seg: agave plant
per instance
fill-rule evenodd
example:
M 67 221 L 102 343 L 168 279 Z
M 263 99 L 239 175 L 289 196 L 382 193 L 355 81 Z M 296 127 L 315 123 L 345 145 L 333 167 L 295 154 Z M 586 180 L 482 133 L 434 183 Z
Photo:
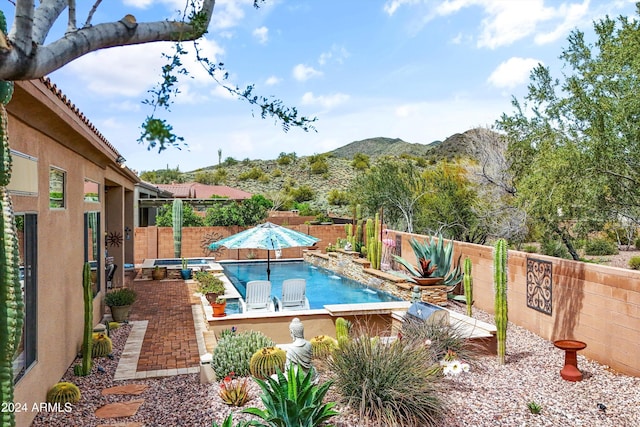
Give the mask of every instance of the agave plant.
M 403 258 L 394 254 L 394 259 L 407 270 L 410 274 L 409 280 L 416 282 L 413 278 L 419 278 L 442 277 L 444 285 L 450 287 L 455 286 L 462 281 L 463 275 L 460 265 L 461 255 L 453 266 L 453 242 L 451 241 L 445 245 L 443 236 L 440 234 L 436 237 L 428 238 L 422 242 L 417 239 L 413 238 L 409 242 L 419 265 L 415 266 Z
M 302 369 L 293 367 L 285 373 L 277 371 L 277 379 L 269 377 L 266 381 L 255 379 L 263 393 L 261 397 L 266 409 L 252 408 L 245 409 L 241 412 L 253 414 L 261 418 L 264 423 L 253 420 L 248 425 L 275 427 L 286 427 L 290 426 L 313 427 L 324 425 L 328 419 L 339 414 L 334 410 L 335 402 L 324 403 L 323 400 L 331 385 L 331 380 L 319 386 L 313 383 L 313 373 L 311 369 L 306 375 Z

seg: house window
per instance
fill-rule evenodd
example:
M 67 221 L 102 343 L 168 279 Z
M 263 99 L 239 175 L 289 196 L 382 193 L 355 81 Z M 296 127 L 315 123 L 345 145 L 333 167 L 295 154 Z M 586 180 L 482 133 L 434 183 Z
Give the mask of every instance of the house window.
M 57 208 L 65 208 L 65 198 L 66 174 L 64 171 L 57 168 L 51 167 L 50 170 L 49 196 L 50 198 L 50 208 L 56 209 Z
M 14 381 L 17 382 L 36 361 L 37 339 L 36 333 L 37 317 L 37 214 L 15 214 L 18 239 L 20 279 L 24 304 L 24 320 L 21 340 L 13 362 Z
M 84 181 L 84 201 L 91 203 L 100 203 L 100 195 L 99 191 L 100 185 L 93 181 L 86 179 Z

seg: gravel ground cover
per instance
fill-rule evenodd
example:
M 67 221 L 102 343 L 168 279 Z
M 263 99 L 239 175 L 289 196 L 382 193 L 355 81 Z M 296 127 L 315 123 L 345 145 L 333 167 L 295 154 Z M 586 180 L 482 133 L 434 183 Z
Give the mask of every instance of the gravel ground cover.
M 483 356 L 476 361 L 469 372 L 443 379 L 443 398 L 447 403 L 445 426 L 459 427 L 506 426 L 614 426 L 633 427 L 640 426 L 640 379 L 615 373 L 607 367 L 578 355 L 579 367 L 584 375 L 584 381 L 574 383 L 565 381 L 559 375 L 565 355 L 551 343 L 519 327 L 509 323 L 506 364 L 499 367 L 494 356 Z M 219 384 L 201 384 L 197 374 L 151 379 L 113 382 L 113 375 L 130 329 L 128 324 L 111 332 L 114 346 L 113 358 L 96 359 L 92 375 L 85 377 L 74 377 L 71 366 L 62 379 L 76 383 L 82 391 L 82 400 L 68 413 L 40 413 L 31 426 L 74 426 L 91 427 L 128 422 L 141 422 L 146 427 L 211 426 L 213 419 L 219 423 L 232 411 L 237 414 L 241 409 L 226 406 L 218 396 Z M 141 398 L 146 400 L 135 416 L 117 419 L 97 419 L 93 413 L 96 409 L 108 403 L 128 401 Z M 133 383 L 147 384 L 149 388 L 141 396 L 101 395 L 101 390 L 111 386 Z M 372 426 L 351 410 L 339 404 L 337 408 L 342 414 L 331 419 L 335 427 Z M 250 387 L 251 397 L 246 406 L 262 407 L 257 385 L 253 381 Z M 492 315 L 474 309 L 474 318 L 493 323 Z M 533 401 L 542 407 L 540 415 L 531 414 L 526 405 Z M 326 398 L 336 401 L 341 397 L 332 389 Z M 238 414 L 233 419 L 249 419 L 250 415 Z M 325 379 L 331 374 L 322 370 L 320 378 Z M 598 403 L 607 407 L 604 411 L 599 408 Z M 454 305 L 455 311 L 463 309 Z M 105 371 L 99 372 L 98 365 Z

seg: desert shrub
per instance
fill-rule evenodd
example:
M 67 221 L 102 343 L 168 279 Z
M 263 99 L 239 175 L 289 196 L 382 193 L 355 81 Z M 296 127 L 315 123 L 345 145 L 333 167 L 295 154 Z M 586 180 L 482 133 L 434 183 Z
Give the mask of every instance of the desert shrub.
M 479 351 L 478 346 L 464 338 L 465 334 L 461 327 L 451 323 L 446 317 L 438 321 L 428 322 L 420 320 L 406 319 L 403 323 L 401 331 L 402 339 L 418 345 L 424 345 L 429 342 L 427 346 L 431 354 L 432 359 L 439 361 L 443 359 L 448 354 L 455 353 L 457 358 L 469 362 L 477 358 Z
M 358 338 L 347 341 L 333 352 L 333 357 L 329 361 L 329 365 L 334 375 L 334 386 L 352 408 L 359 411 L 361 417 L 369 418 L 373 425 L 398 426 L 441 426 L 444 405 L 439 396 L 439 377 L 432 368 L 436 363 L 426 345 L 416 345 L 407 340 L 399 340 L 389 344 L 363 333 Z
M 351 165 L 354 169 L 359 170 L 365 170 L 369 168 L 370 166 L 370 160 L 369 156 L 363 153 L 356 153 L 353 158 Z
M 281 152 L 278 157 L 276 161 L 278 165 L 288 165 L 292 163 L 296 160 L 297 156 L 295 152 L 287 153 Z
M 266 183 L 270 182 L 270 179 L 268 175 L 264 174 L 258 178 L 258 181 L 262 183 Z
M 529 244 L 525 245 L 524 245 L 522 250 L 525 252 L 530 253 L 535 253 L 539 250 L 538 249 L 535 245 Z
M 320 159 L 310 164 L 310 170 L 312 174 L 314 174 L 318 175 L 328 173 L 329 167 L 328 163 L 327 163 L 326 159 Z
M 345 191 L 339 190 L 334 188 L 328 193 L 327 200 L 330 205 L 337 206 L 343 206 L 348 205 L 350 200 L 349 193 Z
M 278 178 L 276 177 L 281 177 L 283 174 L 282 170 L 280 169 L 276 169 L 271 173 L 272 177 Z
M 561 258 L 569 259 L 570 255 L 567 249 L 563 243 L 555 240 L 547 240 L 542 242 L 541 249 L 542 253 L 545 255 Z
M 636 270 L 640 270 L 640 256 L 635 256 L 631 258 L 630 259 L 628 264 L 630 268 Z
M 639 238 L 635 240 L 634 247 L 635 245 L 636 249 L 640 250 L 640 236 Z
M 253 331 L 247 331 L 245 332 L 228 334 L 220 338 L 212 356 L 212 367 L 216 374 L 217 378 L 225 378 L 231 371 L 240 376 L 246 376 L 250 374 L 250 362 L 251 358 L 255 352 L 264 347 L 271 347 L 275 345 L 273 341 L 261 332 Z
M 613 255 L 618 254 L 618 249 L 615 243 L 606 239 L 598 238 L 587 241 L 585 245 L 585 255 Z
M 259 167 L 254 167 L 249 170 L 242 173 L 238 176 L 238 179 L 244 181 L 251 179 L 253 180 L 257 180 L 259 179 L 265 174 L 263 170 Z
M 315 192 L 311 186 L 307 185 L 302 185 L 302 186 L 289 190 L 289 194 L 295 201 L 299 203 L 307 201 L 313 200 L 315 196 Z
M 228 157 L 224 160 L 223 165 L 226 166 L 232 166 L 237 164 L 238 162 L 239 161 L 232 157 Z

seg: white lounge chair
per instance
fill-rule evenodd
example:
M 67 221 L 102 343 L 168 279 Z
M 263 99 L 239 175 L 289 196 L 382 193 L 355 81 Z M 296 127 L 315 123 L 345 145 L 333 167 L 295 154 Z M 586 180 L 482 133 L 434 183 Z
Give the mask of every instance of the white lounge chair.
M 282 288 L 282 299 L 276 298 L 276 304 L 279 311 L 302 310 L 310 310 L 309 300 L 306 296 L 306 279 L 287 279 L 283 281 Z
M 246 295 L 243 301 L 241 298 L 242 309 L 244 313 L 251 311 L 275 311 L 275 308 L 273 300 L 271 296 L 271 282 L 266 280 L 247 281 L 246 288 Z

